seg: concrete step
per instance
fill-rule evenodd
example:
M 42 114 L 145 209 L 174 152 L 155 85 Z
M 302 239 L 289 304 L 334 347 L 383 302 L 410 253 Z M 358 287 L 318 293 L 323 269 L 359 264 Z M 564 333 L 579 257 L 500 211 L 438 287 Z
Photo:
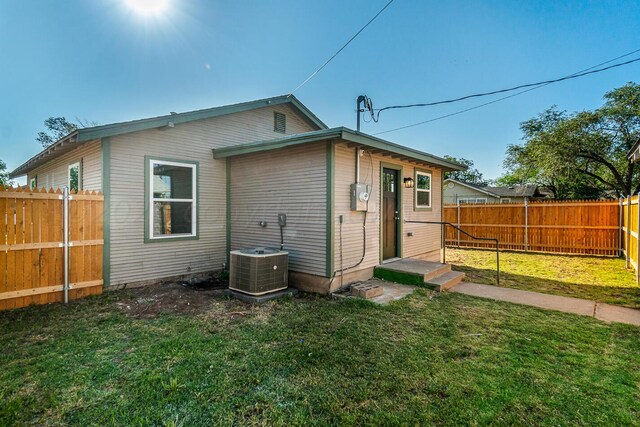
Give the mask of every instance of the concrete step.
M 447 290 L 460 283 L 465 277 L 465 273 L 453 271 L 449 271 L 426 282 L 427 285 L 433 288 L 438 292 L 442 292 Z
M 422 285 L 435 278 L 451 271 L 451 265 L 428 261 L 407 258 L 382 264 L 376 267 L 374 273 L 375 277 L 394 282 L 413 285 Z

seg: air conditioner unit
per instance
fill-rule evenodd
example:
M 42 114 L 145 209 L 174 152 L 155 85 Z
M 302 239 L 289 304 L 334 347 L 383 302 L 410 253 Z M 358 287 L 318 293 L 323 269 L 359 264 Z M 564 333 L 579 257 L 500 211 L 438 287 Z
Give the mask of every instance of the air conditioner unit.
M 261 295 L 288 288 L 288 252 L 270 248 L 252 248 L 233 251 L 230 254 L 230 266 L 229 289 L 252 295 Z

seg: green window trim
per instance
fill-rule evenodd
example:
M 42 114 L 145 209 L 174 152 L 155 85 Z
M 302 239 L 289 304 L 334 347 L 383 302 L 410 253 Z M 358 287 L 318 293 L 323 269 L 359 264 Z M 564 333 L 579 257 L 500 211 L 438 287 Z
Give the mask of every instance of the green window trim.
M 144 208 L 144 243 L 150 243 L 171 242 L 193 240 L 199 240 L 200 224 L 200 195 L 199 162 L 195 161 L 146 155 L 144 158 L 145 163 L 144 170 L 144 193 L 145 197 Z M 150 178 L 152 161 L 175 164 L 179 166 L 182 165 L 193 167 L 194 171 L 195 189 L 195 198 L 193 202 L 195 205 L 195 232 L 191 235 L 177 234 L 173 236 L 152 237 L 151 232 L 152 207 L 151 200 L 151 183 L 153 182 Z
M 433 207 L 433 171 L 426 169 L 415 168 L 414 173 L 413 210 L 416 211 L 432 211 Z M 418 193 L 420 189 L 418 187 L 418 175 L 420 174 L 429 176 L 429 185 L 430 187 L 428 191 L 429 195 L 429 206 L 422 205 L 418 205 Z M 421 191 L 427 191 L 426 189 Z

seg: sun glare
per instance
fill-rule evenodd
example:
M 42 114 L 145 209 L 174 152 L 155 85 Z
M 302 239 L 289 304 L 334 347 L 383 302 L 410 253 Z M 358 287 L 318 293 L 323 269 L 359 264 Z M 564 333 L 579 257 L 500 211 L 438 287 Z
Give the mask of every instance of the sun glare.
M 127 6 L 137 13 L 148 16 L 151 15 L 157 15 L 161 14 L 167 10 L 169 4 L 169 0 L 124 0 Z

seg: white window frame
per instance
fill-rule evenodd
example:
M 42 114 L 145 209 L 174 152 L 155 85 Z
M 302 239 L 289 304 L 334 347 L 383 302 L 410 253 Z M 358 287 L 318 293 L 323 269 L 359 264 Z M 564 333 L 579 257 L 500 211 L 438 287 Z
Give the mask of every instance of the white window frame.
M 463 204 L 487 204 L 488 201 L 487 198 L 481 197 L 461 197 L 457 199 L 457 203 L 458 205 Z M 474 201 L 472 202 L 469 201 Z
M 197 209 L 198 203 L 197 180 L 197 164 L 148 158 L 148 173 L 147 180 L 149 200 L 148 226 L 148 240 L 161 240 L 174 239 L 188 237 L 197 237 Z M 154 164 L 162 165 L 184 167 L 192 169 L 192 198 L 188 199 L 170 198 L 155 198 L 153 190 L 154 176 Z M 192 232 L 167 235 L 154 236 L 154 202 L 191 202 L 192 206 L 191 212 L 192 214 Z
M 29 181 L 29 189 L 32 190 L 36 188 L 37 188 L 37 177 L 31 177 Z
M 432 188 L 433 184 L 432 173 L 418 170 L 415 170 L 415 182 L 414 205 L 415 209 L 428 209 L 432 207 Z M 429 177 L 429 190 L 423 189 L 418 188 L 418 176 L 421 175 Z M 429 193 L 429 205 L 422 205 L 418 204 L 418 192 Z
M 501 198 L 500 201 L 501 204 L 506 203 L 504 204 L 508 203 L 511 203 L 511 198 Z
M 78 161 L 71 163 L 68 165 L 67 176 L 67 186 L 71 191 L 71 169 L 77 166 L 78 168 L 78 187 L 77 191 L 79 192 L 82 188 L 82 165 L 81 160 L 78 160 Z

